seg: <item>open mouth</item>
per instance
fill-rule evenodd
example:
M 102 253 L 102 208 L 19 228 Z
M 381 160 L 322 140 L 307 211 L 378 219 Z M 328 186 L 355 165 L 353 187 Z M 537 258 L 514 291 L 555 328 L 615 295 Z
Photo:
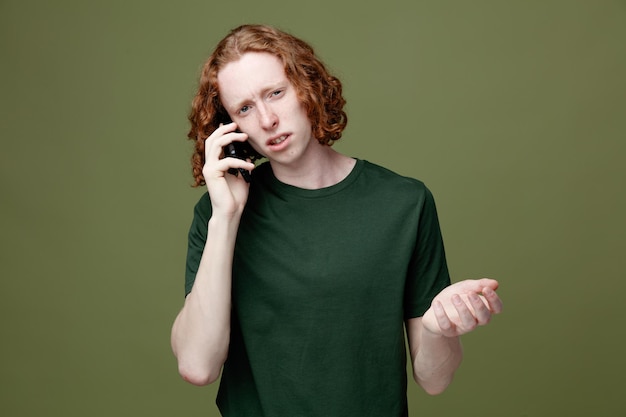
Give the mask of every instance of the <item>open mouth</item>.
M 279 137 L 272 140 L 268 142 L 268 144 L 273 146 L 282 143 L 287 137 L 287 135 L 283 135 Z

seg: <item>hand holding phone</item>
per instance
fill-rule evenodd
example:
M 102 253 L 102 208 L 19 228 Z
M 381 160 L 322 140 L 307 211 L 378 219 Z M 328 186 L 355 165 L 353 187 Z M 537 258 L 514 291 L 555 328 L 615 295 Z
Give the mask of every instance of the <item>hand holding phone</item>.
M 254 162 L 263 156 L 257 153 L 247 141 L 243 142 L 239 142 L 235 141 L 223 147 L 224 156 L 237 158 L 245 161 L 248 160 Z M 251 179 L 250 171 L 240 168 L 238 169 L 232 168 L 228 170 L 228 173 L 237 176 L 240 172 L 246 182 L 250 183 Z M 220 120 L 222 124 L 230 124 L 232 121 L 227 113 L 224 112 L 217 115 L 217 119 Z M 241 133 L 239 129 L 235 131 Z
M 231 157 L 243 160 L 247 160 L 250 156 L 247 148 L 251 147 L 248 143 L 244 142 L 233 142 L 223 147 L 225 157 Z M 249 171 L 242 168 L 234 169 L 236 168 L 230 168 L 227 173 L 237 176 L 240 172 L 246 182 L 250 183 L 251 179 L 251 175 Z

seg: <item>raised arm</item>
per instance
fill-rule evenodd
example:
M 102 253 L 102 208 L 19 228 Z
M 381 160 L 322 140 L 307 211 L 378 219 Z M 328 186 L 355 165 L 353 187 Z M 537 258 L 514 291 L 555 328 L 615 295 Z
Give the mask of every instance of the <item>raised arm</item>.
M 248 185 L 241 176 L 236 177 L 227 173 L 229 168 L 243 168 L 250 171 L 255 167 L 252 163 L 233 158 L 223 158 L 222 147 L 235 140 L 245 140 L 247 135 L 235 132 L 236 124 L 228 124 L 217 129 L 205 142 L 205 162 L 203 173 L 212 204 L 212 214 L 207 226 L 207 238 L 192 290 L 187 296 L 183 307 L 174 322 L 171 334 L 171 345 L 178 362 L 178 368 L 181 375 L 186 381 L 196 385 L 206 385 L 218 379 L 228 351 L 230 332 L 231 290 L 233 254 L 239 222 L 248 196 Z
M 460 281 L 446 288 L 437 295 L 423 317 L 409 319 L 406 324 L 414 378 L 419 385 L 429 394 L 435 395 L 443 392 L 451 382 L 456 371 L 461 363 L 463 355 L 460 336 L 473 330 L 478 326 L 487 324 L 493 314 L 501 313 L 502 303 L 495 291 L 498 286 L 498 282 L 490 279 Z

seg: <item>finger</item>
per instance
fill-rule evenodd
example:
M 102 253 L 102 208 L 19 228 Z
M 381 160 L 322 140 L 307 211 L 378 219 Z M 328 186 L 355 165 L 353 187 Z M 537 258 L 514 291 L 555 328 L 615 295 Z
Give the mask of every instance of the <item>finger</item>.
M 439 327 L 443 335 L 450 334 L 453 330 L 453 324 L 447 314 L 443 305 L 438 301 L 433 302 L 433 310 Z
M 237 127 L 236 123 L 232 122 L 227 122 L 229 123 L 220 123 L 217 129 L 215 130 L 217 131 L 219 130 L 221 134 L 223 134 L 229 132 L 234 131 L 238 128 Z
M 227 170 L 232 168 L 237 169 L 241 168 L 248 171 L 252 171 L 255 167 L 254 163 L 237 158 L 233 157 L 227 157 L 220 160 L 217 165 Z
M 205 148 L 206 152 L 211 152 L 218 155 L 223 151 L 223 147 L 233 142 L 242 142 L 248 140 L 248 135 L 244 133 L 238 132 L 228 132 L 220 135 L 216 135 L 215 132 L 205 141 Z
M 247 171 L 251 171 L 256 167 L 253 163 L 236 158 L 232 158 L 223 158 L 214 163 L 210 167 L 205 165 L 205 170 L 203 170 L 203 174 L 205 175 L 205 179 L 209 177 L 216 178 L 224 177 L 226 172 L 230 169 L 237 169 L 241 168 Z M 204 171 L 208 171 L 205 174 Z M 212 172 L 215 175 L 211 175 Z
M 245 133 L 235 131 L 236 125 L 234 123 L 227 125 L 223 125 L 216 129 L 205 141 L 205 153 L 207 157 L 212 156 L 219 156 L 224 146 L 235 141 L 244 141 L 248 139 L 248 135 Z
M 211 136 L 214 134 L 218 137 L 229 135 L 231 133 L 238 135 L 239 136 L 228 136 L 232 139 L 227 143 L 229 143 L 235 140 L 242 141 L 247 139 L 247 134 L 239 130 L 237 124 L 233 122 L 226 124 L 222 124 L 215 130 Z
M 493 279 L 487 278 L 480 279 L 470 279 L 463 281 L 459 283 L 465 291 L 471 291 L 479 293 L 485 288 L 490 288 L 495 291 L 499 285 L 498 281 Z
M 236 131 L 236 126 L 233 122 L 228 124 L 221 124 L 215 129 L 213 131 L 205 140 L 208 145 L 217 141 L 222 137 L 227 134 L 232 133 Z
M 468 295 L 468 299 L 473 311 L 475 318 L 479 325 L 484 325 L 489 323 L 491 316 L 491 312 L 485 301 L 477 293 L 471 293 Z
M 499 286 L 499 282 L 497 280 L 489 278 L 483 278 L 478 281 L 485 287 L 487 287 L 495 291 L 497 290 Z
M 469 331 L 474 329 L 477 325 L 477 320 L 470 309 L 467 305 L 458 294 L 452 295 L 452 302 L 457 312 L 458 312 L 462 327 L 465 331 Z
M 491 311 L 496 314 L 501 313 L 503 306 L 501 299 L 493 289 L 489 287 L 485 287 L 482 291 L 482 293 L 486 300 Z

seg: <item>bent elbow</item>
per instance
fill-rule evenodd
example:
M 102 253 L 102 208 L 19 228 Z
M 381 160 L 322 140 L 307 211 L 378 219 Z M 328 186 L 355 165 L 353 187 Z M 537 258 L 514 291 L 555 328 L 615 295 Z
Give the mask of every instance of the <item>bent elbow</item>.
M 437 379 L 426 380 L 421 378 L 414 372 L 414 378 L 417 384 L 429 395 L 434 396 L 439 395 L 445 392 L 448 387 L 451 383 L 453 378 L 453 374 L 448 377 L 441 377 Z
M 220 375 L 220 369 L 214 370 L 207 369 L 205 370 L 192 366 L 187 366 L 180 364 L 178 369 L 179 373 L 184 380 L 189 383 L 193 385 L 200 386 L 205 386 L 213 383 L 219 379 Z
M 446 390 L 448 386 L 447 384 L 445 385 L 433 387 L 423 387 L 424 391 L 428 394 L 432 396 L 436 396 L 441 394 L 446 391 Z

